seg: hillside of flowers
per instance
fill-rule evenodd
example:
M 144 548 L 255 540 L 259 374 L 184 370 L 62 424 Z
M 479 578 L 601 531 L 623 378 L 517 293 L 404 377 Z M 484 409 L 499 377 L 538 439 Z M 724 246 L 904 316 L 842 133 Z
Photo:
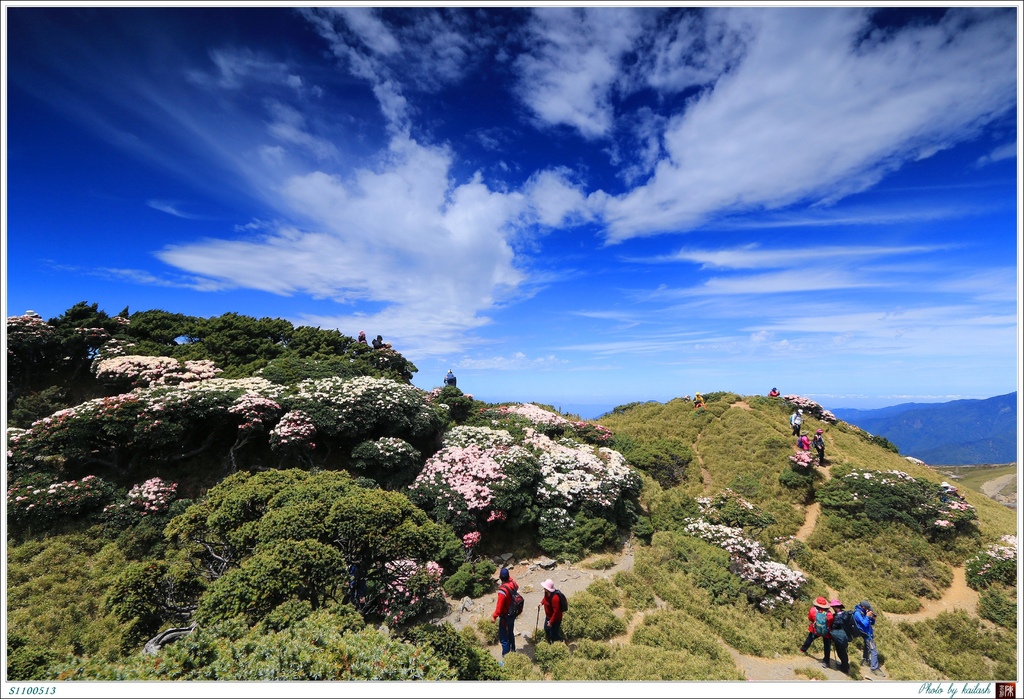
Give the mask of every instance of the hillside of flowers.
M 738 678 L 723 646 L 766 659 L 797 645 L 809 602 L 828 586 L 844 596 L 869 597 L 882 612 L 914 612 L 923 595 L 941 594 L 958 565 L 981 597 L 976 615 L 991 622 L 975 667 L 1002 668 L 1009 633 L 1016 625 L 1016 534 L 1013 514 L 975 494 L 944 490 L 935 473 L 799 395 L 771 398 L 706 391 L 702 411 L 686 400 L 626 404 L 593 421 L 533 402 L 485 403 L 451 385 L 423 391 L 410 383 L 416 367 L 393 348 L 374 350 L 341 333 L 230 314 L 204 319 L 159 311 L 106 313 L 83 302 L 48 322 L 32 312 L 9 318 L 6 451 L 8 678 L 17 681 L 413 679 L 482 680 L 562 679 L 596 681 L 631 680 L 638 663 L 656 662 L 661 679 Z M 493 599 L 497 565 L 522 566 L 546 557 L 562 571 L 618 557 L 626 546 L 635 554 L 635 567 L 597 581 L 570 602 L 578 649 L 536 644 L 533 653 L 499 664 L 491 651 L 497 628 L 487 614 L 460 631 L 438 621 L 465 597 Z M 947 658 L 922 654 L 907 640 L 916 632 L 889 621 L 879 642 L 894 679 L 956 677 Z M 799 406 L 808 429 L 823 428 L 828 448 L 826 462 L 795 448 L 787 418 Z M 929 632 L 947 643 L 973 643 L 974 627 L 951 620 Z M 822 508 L 817 527 L 805 541 L 794 537 L 815 502 Z M 634 642 L 607 644 L 632 624 Z

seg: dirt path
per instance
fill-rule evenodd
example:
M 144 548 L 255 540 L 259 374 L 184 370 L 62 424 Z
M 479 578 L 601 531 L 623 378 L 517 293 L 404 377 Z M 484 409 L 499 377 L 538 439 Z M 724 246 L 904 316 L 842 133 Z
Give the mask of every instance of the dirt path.
M 820 503 L 813 501 L 807 508 L 805 521 L 795 535 L 795 538 L 800 541 L 806 541 L 814 529 L 821 511 Z
M 979 597 L 979 593 L 968 587 L 964 567 L 953 567 L 953 580 L 951 585 L 939 600 L 922 600 L 922 609 L 917 612 L 909 614 L 896 614 L 886 613 L 886 617 L 894 621 L 902 621 L 913 622 L 933 617 L 944 611 L 952 611 L 956 609 L 963 609 L 973 616 L 976 612 Z
M 983 493 L 994 500 L 998 494 L 1016 478 L 1016 474 L 1011 473 L 1001 477 L 988 481 L 981 486 Z

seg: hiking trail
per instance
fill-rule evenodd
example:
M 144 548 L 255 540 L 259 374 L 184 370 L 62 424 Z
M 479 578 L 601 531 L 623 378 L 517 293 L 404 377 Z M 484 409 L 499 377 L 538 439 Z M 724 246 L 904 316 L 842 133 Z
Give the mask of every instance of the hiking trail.
M 632 570 L 634 562 L 633 541 L 627 541 L 619 553 L 594 555 L 576 564 L 556 563 L 548 559 L 509 561 L 505 564 L 518 584 L 525 601 L 524 611 L 515 624 L 516 650 L 532 658 L 535 644 L 544 641 L 543 612 L 536 611 L 544 594 L 540 583 L 550 577 L 569 599 L 571 613 L 572 595 L 584 591 L 594 580 L 614 578 L 617 572 Z M 823 646 L 816 641 L 805 656 L 797 650 L 806 633 L 806 626 L 799 626 L 791 644 L 769 658 L 744 654 L 719 639 L 720 644 L 729 652 L 736 666 L 751 681 L 806 681 L 823 678 L 838 681 L 853 681 L 873 679 L 865 667 L 859 667 L 860 645 L 850 643 L 850 675 L 835 670 L 836 657 L 832 656 L 833 666 L 828 669 L 821 667 Z M 943 612 L 959 609 L 977 617 L 978 593 L 967 586 L 963 566 L 953 568 L 953 581 L 938 600 L 921 599 L 921 610 L 908 614 L 885 613 L 886 619 L 895 622 L 914 622 L 933 617 Z M 497 598 L 496 591 L 475 599 L 449 600 L 450 610 L 438 623 L 450 622 L 456 629 L 475 627 L 480 620 L 490 620 Z M 625 633 L 608 640 L 610 644 L 626 645 L 645 617 L 667 607 L 663 600 L 657 598 L 654 609 L 631 612 L 620 606 L 614 613 L 621 618 L 632 613 Z M 806 507 L 804 521 L 793 538 L 805 542 L 813 532 L 821 513 L 820 503 L 814 502 Z M 694 445 L 694 453 L 701 470 L 705 494 L 710 492 L 711 474 L 705 469 L 697 445 L 699 433 Z M 611 558 L 612 566 L 600 569 L 587 568 L 595 561 Z M 494 657 L 500 659 L 500 646 L 495 644 L 488 647 Z M 830 466 L 820 467 L 826 482 L 831 478 Z M 730 407 L 741 409 L 751 409 L 741 401 Z M 997 494 L 1005 486 L 1004 482 L 992 487 Z M 826 588 L 831 597 L 837 596 L 837 591 Z M 799 570 L 791 560 L 790 567 Z M 571 646 L 575 639 L 567 638 Z

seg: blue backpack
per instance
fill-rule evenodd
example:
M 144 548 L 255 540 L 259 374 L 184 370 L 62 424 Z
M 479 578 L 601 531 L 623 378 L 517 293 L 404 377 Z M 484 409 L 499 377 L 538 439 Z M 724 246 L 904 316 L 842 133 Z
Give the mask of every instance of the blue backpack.
M 828 626 L 827 612 L 820 610 L 816 612 L 814 624 L 814 631 L 817 636 L 823 636 L 827 634 L 829 629 Z

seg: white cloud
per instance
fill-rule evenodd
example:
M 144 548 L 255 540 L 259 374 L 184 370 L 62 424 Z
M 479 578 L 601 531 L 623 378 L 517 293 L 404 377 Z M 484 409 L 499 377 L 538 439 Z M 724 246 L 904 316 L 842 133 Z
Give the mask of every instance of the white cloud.
M 805 268 L 812 262 L 819 266 L 873 258 L 898 259 L 902 256 L 926 253 L 946 249 L 951 246 L 922 245 L 914 246 L 830 246 L 763 249 L 754 244 L 736 248 L 714 250 L 682 249 L 669 255 L 659 257 L 655 261 L 699 262 L 704 269 L 744 269 Z
M 642 31 L 641 16 L 634 8 L 569 8 L 548 7 L 535 10 L 528 25 L 528 52 L 517 57 L 515 64 L 520 76 L 518 96 L 532 111 L 539 122 L 548 125 L 565 125 L 576 129 L 584 138 L 593 139 L 608 136 L 613 129 L 615 116 L 611 98 L 617 82 L 623 78 L 620 62 Z
M 750 37 L 741 63 L 668 123 L 663 144 L 667 153 L 646 185 L 607 201 L 608 240 L 613 243 L 635 236 L 690 229 L 721 213 L 774 209 L 804 201 L 833 201 L 866 188 L 906 162 L 916 160 L 975 136 L 980 128 L 1015 105 L 1015 29 L 1005 13 L 949 11 L 938 25 L 911 25 L 893 33 L 873 33 L 858 44 L 858 34 L 865 30 L 869 10 L 834 8 L 738 9 L 727 14 L 731 25 L 749 27 Z
M 1015 142 L 1011 142 L 1002 145 L 994 149 L 988 154 L 978 159 L 976 166 L 981 167 L 996 162 L 1013 158 L 1017 156 L 1017 146 Z
M 184 212 L 174 202 L 153 199 L 146 202 L 146 205 L 154 209 L 171 215 L 177 217 L 190 220 L 194 220 L 201 217 Z
M 484 313 L 518 288 L 525 276 L 516 267 L 508 237 L 514 234 L 510 224 L 521 216 L 526 202 L 522 194 L 493 192 L 477 178 L 458 185 L 451 180 L 452 155 L 447 149 L 427 147 L 407 139 L 394 138 L 383 164 L 376 170 L 360 169 L 348 181 L 319 171 L 291 178 L 281 187 L 281 199 L 293 214 L 311 222 L 309 230 L 281 226 L 257 239 L 208 241 L 166 247 L 158 256 L 168 264 L 230 284 L 285 295 L 304 293 L 341 302 L 360 300 L 383 304 L 377 313 L 306 319 L 345 328 L 356 322 L 376 327 L 378 332 L 404 343 L 417 342 L 417 351 L 428 353 L 446 352 L 464 344 L 463 332 L 489 322 Z
M 476 371 L 513 371 L 552 370 L 559 369 L 568 364 L 567 360 L 561 359 L 554 355 L 530 358 L 524 352 L 516 352 L 509 356 L 496 356 L 481 358 L 464 358 L 455 363 L 455 367 Z

